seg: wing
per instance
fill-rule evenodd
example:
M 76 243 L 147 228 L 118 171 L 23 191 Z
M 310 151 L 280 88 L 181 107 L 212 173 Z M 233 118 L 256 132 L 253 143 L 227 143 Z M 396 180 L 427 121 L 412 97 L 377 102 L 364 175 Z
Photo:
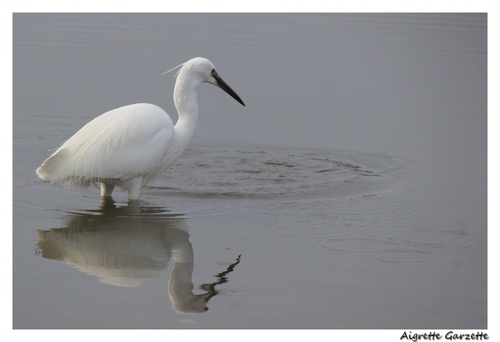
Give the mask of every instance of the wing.
M 173 135 L 173 123 L 167 113 L 157 106 L 150 104 L 134 104 L 109 111 L 92 120 L 71 137 L 38 168 L 36 172 L 40 178 L 54 182 L 63 181 L 69 181 L 74 185 L 87 185 L 91 182 L 101 179 L 112 179 L 125 180 L 152 173 L 164 159 L 170 141 Z

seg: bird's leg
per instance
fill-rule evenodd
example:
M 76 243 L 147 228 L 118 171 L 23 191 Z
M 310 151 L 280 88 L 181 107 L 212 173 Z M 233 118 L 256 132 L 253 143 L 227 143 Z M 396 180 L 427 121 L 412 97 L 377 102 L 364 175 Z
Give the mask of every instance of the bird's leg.
M 142 185 L 142 177 L 138 177 L 132 179 L 128 181 L 127 182 L 126 186 L 128 187 L 129 199 L 130 200 L 138 200 L 139 198 Z
M 113 192 L 115 185 L 112 184 L 100 183 L 101 189 L 101 197 L 111 197 L 112 192 Z

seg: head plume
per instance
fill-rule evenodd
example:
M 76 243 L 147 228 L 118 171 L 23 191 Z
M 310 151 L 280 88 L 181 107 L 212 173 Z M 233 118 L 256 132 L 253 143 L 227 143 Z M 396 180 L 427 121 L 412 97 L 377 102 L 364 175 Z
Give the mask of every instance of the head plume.
M 183 63 L 169 70 L 162 73 L 160 74 L 163 75 L 164 75 L 173 71 L 177 69 L 178 69 L 175 75 L 176 78 L 181 68 L 185 63 Z

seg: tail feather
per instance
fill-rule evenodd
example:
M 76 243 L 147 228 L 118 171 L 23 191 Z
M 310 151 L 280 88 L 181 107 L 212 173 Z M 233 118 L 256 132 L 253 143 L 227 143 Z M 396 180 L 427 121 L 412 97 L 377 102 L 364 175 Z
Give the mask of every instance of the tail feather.
M 54 184 L 57 183 L 65 183 L 72 188 L 77 188 L 86 187 L 90 185 L 92 181 L 83 177 L 76 177 L 65 172 L 66 168 L 64 166 L 68 161 L 66 157 L 65 149 L 59 149 L 46 160 L 36 169 L 36 173 L 40 179 L 45 181 L 49 181 Z

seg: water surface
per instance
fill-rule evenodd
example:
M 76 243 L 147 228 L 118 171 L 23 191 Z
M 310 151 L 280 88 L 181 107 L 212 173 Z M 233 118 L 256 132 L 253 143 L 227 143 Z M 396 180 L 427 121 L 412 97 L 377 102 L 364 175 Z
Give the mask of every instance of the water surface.
M 14 225 L 13 229 L 14 291 L 14 328 L 161 328 L 482 329 L 487 329 L 486 119 L 486 14 L 19 14 L 14 15 Z M 194 141 L 175 167 L 144 189 L 140 204 L 130 205 L 125 194 L 117 192 L 113 201 L 101 202 L 96 187 L 78 193 L 40 181 L 33 172 L 49 153 L 90 119 L 112 108 L 136 102 L 152 102 L 166 109 L 175 121 L 176 113 L 171 100 L 174 78 L 159 74 L 196 55 L 211 58 L 222 76 L 248 105 L 244 108 L 213 86 L 201 86 L 199 97 L 201 113 Z

